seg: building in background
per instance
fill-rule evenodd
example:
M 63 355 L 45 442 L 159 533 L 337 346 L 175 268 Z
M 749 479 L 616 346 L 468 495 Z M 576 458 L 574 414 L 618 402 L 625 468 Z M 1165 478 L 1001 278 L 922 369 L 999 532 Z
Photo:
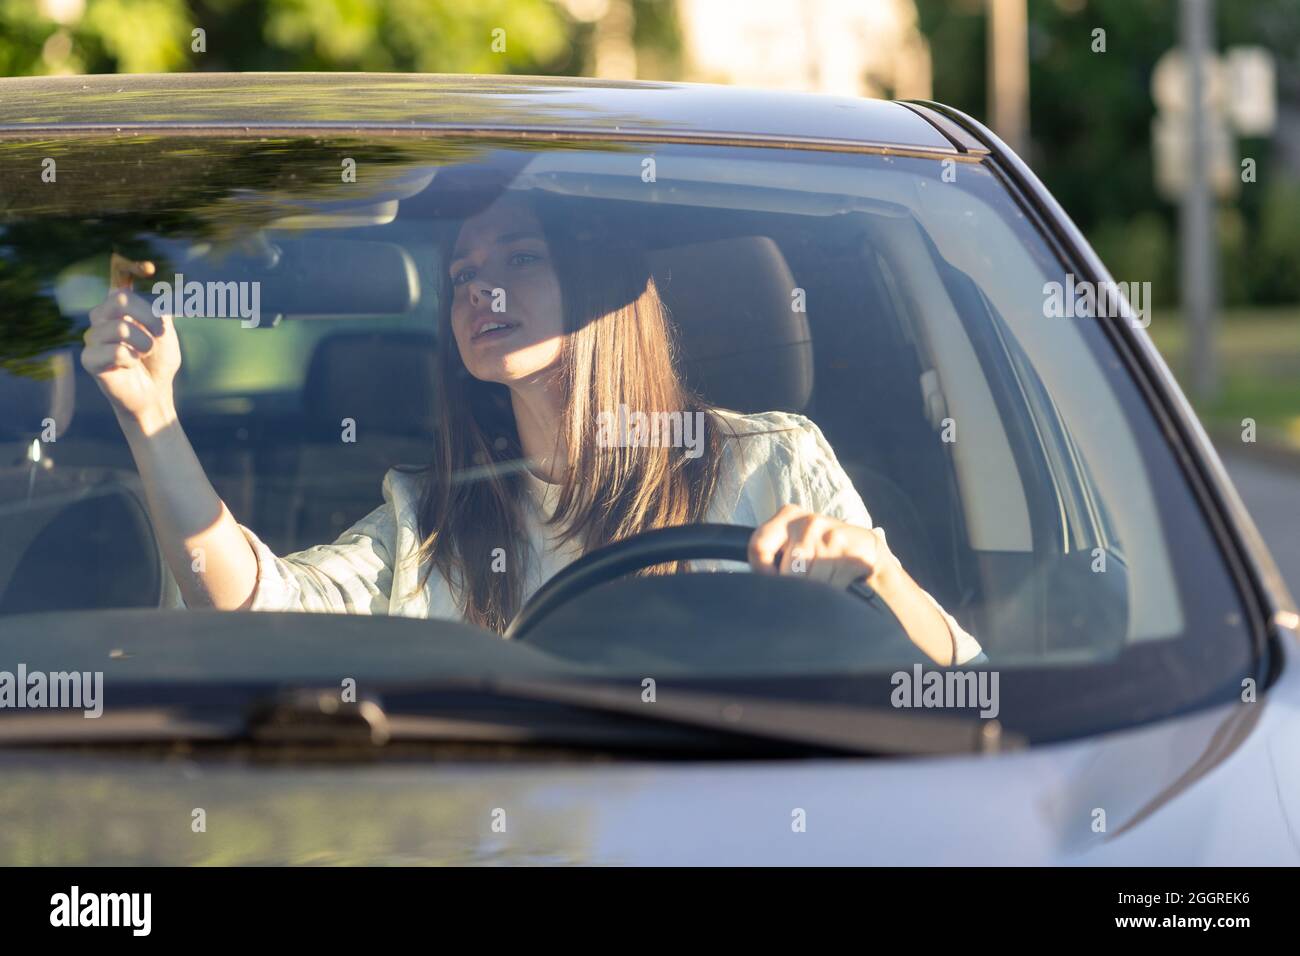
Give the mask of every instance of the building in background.
M 930 98 L 932 92 L 930 46 L 920 31 L 914 0 L 746 0 L 745 4 L 724 0 L 677 0 L 688 80 L 820 92 L 844 95 L 897 98 Z

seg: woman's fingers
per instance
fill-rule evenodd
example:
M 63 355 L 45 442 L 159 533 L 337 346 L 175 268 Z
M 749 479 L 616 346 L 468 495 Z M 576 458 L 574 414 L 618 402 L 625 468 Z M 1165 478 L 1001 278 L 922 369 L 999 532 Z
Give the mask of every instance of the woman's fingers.
M 90 326 L 83 339 L 88 346 L 123 343 L 130 346 L 139 353 L 148 353 L 154 346 L 154 337 L 137 323 L 128 317 L 112 321 L 106 321 Z
M 130 346 L 122 342 L 105 342 L 87 346 L 82 350 L 81 361 L 84 368 L 93 375 L 115 368 L 128 368 L 139 360 L 138 354 L 134 352 Z
M 152 276 L 156 271 L 154 263 L 147 260 L 137 261 L 131 260 L 114 252 L 110 258 L 110 289 L 130 289 L 135 278 L 147 278 Z
M 103 319 L 89 326 L 83 337 L 85 345 L 81 355 L 82 366 L 89 372 L 95 374 L 117 368 L 127 368 L 140 361 L 140 357 L 153 349 L 155 340 L 143 327 L 128 318 L 120 318 L 115 320 Z
M 748 550 L 750 564 L 757 573 L 777 574 L 780 570 L 778 561 L 788 541 L 788 524 L 809 512 L 793 505 L 786 505 L 751 535 Z
M 872 574 L 886 553 L 876 530 L 854 526 L 840 520 L 792 506 L 786 506 L 751 536 L 749 551 L 750 562 L 757 572 L 772 574 L 802 574 L 812 579 L 836 585 L 846 585 L 856 578 Z
M 818 540 L 820 531 L 826 519 L 814 514 L 805 514 L 793 518 L 787 525 L 787 542 L 781 553 L 779 570 L 781 574 L 807 574 L 819 555 Z
M 152 306 L 148 301 L 133 292 L 120 290 L 111 290 L 104 301 L 90 311 L 89 315 L 91 326 L 114 323 L 126 318 L 132 320 L 150 332 L 154 336 L 163 335 L 166 327 L 163 319 L 154 314 Z
M 889 556 L 877 529 L 860 527 L 833 520 L 821 533 L 818 552 L 824 557 L 810 569 L 815 578 L 836 586 L 847 586 L 859 578 L 872 576 Z

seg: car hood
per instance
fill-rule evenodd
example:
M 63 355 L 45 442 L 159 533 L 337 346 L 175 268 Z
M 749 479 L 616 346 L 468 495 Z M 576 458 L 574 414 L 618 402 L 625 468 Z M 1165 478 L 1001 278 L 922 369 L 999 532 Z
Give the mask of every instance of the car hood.
M 1002 756 L 898 760 L 857 759 L 726 763 L 570 763 L 298 764 L 154 759 L 32 750 L 0 752 L 0 864 L 723 864 L 868 864 L 1297 865 L 1300 857 L 1300 684 L 1296 638 L 1283 632 L 1284 672 L 1257 703 L 1217 708 L 1119 733 Z

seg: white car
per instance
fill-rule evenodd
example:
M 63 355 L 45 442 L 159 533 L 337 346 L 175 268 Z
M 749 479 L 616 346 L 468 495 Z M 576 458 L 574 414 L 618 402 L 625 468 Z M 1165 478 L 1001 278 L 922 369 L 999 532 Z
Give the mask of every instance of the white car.
M 0 79 L 0 820 L 0 864 L 592 863 L 597 864 L 1300 864 L 1300 667 L 1295 606 L 1207 438 L 1148 338 L 1141 290 L 1121 288 L 1029 168 L 977 122 L 943 106 L 669 84 L 494 77 L 184 74 Z M 983 651 L 979 661 L 943 668 L 924 655 L 872 590 L 745 573 L 629 574 L 666 561 L 745 561 L 750 528 L 693 522 L 629 538 L 573 562 L 533 595 L 505 634 L 439 616 L 185 610 L 159 547 L 130 449 L 105 398 L 77 361 L 89 310 L 105 296 L 110 252 L 163 264 L 208 295 L 177 324 L 184 361 L 177 384 L 179 415 L 209 478 L 236 518 L 279 556 L 335 541 L 379 505 L 386 469 L 424 464 L 437 437 L 438 312 L 446 292 L 445 238 L 484 193 L 518 192 L 642 247 L 671 314 L 682 375 L 712 407 L 812 421 L 906 569 Z M 228 281 L 260 297 L 211 304 Z

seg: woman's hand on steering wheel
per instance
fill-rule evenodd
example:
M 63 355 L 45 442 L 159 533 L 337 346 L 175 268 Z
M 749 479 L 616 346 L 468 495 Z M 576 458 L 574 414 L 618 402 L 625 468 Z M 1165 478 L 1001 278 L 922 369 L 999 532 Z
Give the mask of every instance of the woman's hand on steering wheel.
M 878 597 L 897 620 L 908 639 L 933 660 L 944 665 L 957 662 L 957 640 L 938 604 L 911 578 L 887 546 L 883 532 L 859 527 L 788 504 L 760 528 L 713 524 L 688 524 L 642 532 L 588 553 L 557 573 L 530 597 L 504 633 L 507 638 L 522 639 L 557 608 L 605 582 L 640 569 L 667 562 L 712 559 L 736 560 L 746 556 L 757 573 L 801 575 L 834 586 L 850 588 L 869 601 Z M 865 579 L 866 589 L 855 583 Z
M 867 529 L 787 503 L 770 519 L 755 530 L 750 539 L 748 551 L 750 564 L 756 572 L 767 574 L 804 574 L 811 579 L 842 587 L 864 578 L 873 588 L 883 572 L 892 572 L 898 565 L 897 559 L 889 549 L 884 536 L 878 529 Z
M 844 588 L 864 578 L 866 586 L 883 600 L 914 644 L 936 662 L 946 666 L 957 663 L 958 641 L 937 603 L 920 588 L 889 549 L 882 531 L 855 526 L 793 505 L 786 505 L 751 535 L 748 550 L 749 561 L 756 572 L 770 574 L 804 574 L 813 579 Z

